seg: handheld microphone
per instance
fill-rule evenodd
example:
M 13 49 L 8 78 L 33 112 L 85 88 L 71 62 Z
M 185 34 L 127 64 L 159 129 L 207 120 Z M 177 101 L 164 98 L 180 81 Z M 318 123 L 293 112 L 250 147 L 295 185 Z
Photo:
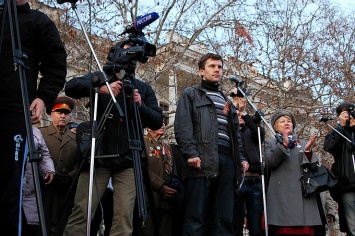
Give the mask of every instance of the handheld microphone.
M 144 28 L 146 26 L 150 24 L 159 18 L 159 17 L 158 13 L 154 12 L 138 17 L 134 22 L 134 23 L 126 27 L 124 32 L 121 34 L 130 33 L 131 33 L 135 31 L 135 30 L 139 30 Z
M 319 120 L 319 122 L 326 122 L 330 120 L 333 120 L 333 118 L 323 117 L 322 116 Z
M 79 0 L 57 0 L 57 3 L 60 4 L 67 3 L 65 2 L 71 3 L 75 3 Z
M 245 82 L 243 81 L 241 81 L 236 77 L 232 75 L 230 77 L 229 75 L 229 80 L 238 84 L 241 84 Z

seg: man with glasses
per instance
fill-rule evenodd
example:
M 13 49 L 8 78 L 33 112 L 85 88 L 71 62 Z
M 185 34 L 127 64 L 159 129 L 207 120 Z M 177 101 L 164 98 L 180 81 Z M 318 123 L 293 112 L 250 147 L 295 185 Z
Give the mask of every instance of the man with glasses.
M 49 186 L 46 185 L 42 187 L 43 199 L 43 204 L 48 235 L 62 235 L 73 205 L 74 191 L 64 206 L 63 212 L 54 230 L 54 234 L 50 233 L 51 228 L 51 224 L 63 206 L 63 202 L 66 196 L 68 190 L 77 172 L 76 160 L 77 148 L 75 137 L 75 133 L 72 132 L 68 126 L 72 111 L 74 108 L 74 103 L 72 99 L 68 97 L 63 96 L 57 98 L 52 104 L 46 107 L 46 113 L 51 116 L 52 122 L 49 126 L 41 128 L 40 129 L 47 145 L 54 163 L 56 174 L 55 172 L 53 183 Z

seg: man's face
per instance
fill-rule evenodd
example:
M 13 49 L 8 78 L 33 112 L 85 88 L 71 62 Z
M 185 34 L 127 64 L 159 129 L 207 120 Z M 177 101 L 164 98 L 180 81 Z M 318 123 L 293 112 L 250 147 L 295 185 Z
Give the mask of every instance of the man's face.
M 203 79 L 214 83 L 220 82 L 222 75 L 223 70 L 222 67 L 222 60 L 208 59 L 205 64 L 204 69 L 200 69 L 199 71 L 201 76 L 203 76 Z
M 64 129 L 68 124 L 70 116 L 70 112 L 64 111 L 52 111 L 51 114 L 52 122 L 54 126 L 58 129 Z

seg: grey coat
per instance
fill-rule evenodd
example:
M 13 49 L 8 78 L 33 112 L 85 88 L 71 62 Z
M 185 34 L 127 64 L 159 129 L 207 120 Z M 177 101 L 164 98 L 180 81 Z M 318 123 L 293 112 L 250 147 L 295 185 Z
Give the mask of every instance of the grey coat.
M 39 219 L 38 215 L 37 204 L 34 185 L 33 175 L 31 163 L 27 161 L 26 167 L 26 171 L 24 176 L 23 195 L 23 210 L 29 225 L 39 224 Z M 41 133 L 37 128 L 33 127 L 34 143 L 36 149 L 42 157 L 42 161 L 38 162 L 38 167 L 40 177 L 41 176 L 48 172 L 55 173 L 54 165 L 45 142 Z
M 271 173 L 267 195 L 267 208 L 268 224 L 278 226 L 309 226 L 322 225 L 318 207 L 315 197 L 304 198 L 302 194 L 300 178 L 301 176 L 301 161 L 308 161 L 304 153 L 304 147 L 307 143 L 301 140 L 293 149 L 285 149 L 282 144 L 276 143 L 276 139 L 275 139 L 265 141 L 265 157 L 267 165 L 271 168 Z M 311 162 L 316 162 L 318 159 L 313 152 Z

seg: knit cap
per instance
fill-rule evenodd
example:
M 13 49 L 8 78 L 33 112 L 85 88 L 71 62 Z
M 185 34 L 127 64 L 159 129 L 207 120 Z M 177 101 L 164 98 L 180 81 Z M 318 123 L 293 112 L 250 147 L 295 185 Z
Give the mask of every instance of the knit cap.
M 293 113 L 289 111 L 284 109 L 279 109 L 281 110 L 276 110 L 271 117 L 271 124 L 273 128 L 277 120 L 278 119 L 283 116 L 289 116 L 291 118 L 293 125 L 293 129 L 294 129 L 296 125 L 296 121 L 295 117 Z

